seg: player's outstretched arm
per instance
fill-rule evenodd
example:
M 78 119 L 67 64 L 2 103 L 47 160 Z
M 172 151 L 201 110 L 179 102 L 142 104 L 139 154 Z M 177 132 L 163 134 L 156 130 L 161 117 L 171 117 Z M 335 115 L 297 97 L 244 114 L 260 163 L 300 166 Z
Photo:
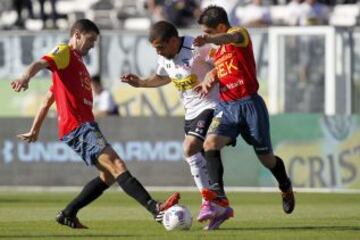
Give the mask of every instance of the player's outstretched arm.
M 140 79 L 137 75 L 131 74 L 126 74 L 121 77 L 121 81 L 130 85 L 134 87 L 153 88 L 163 86 L 171 82 L 171 79 L 167 76 L 153 75 L 145 79 Z
M 17 138 L 27 142 L 33 142 L 37 141 L 42 124 L 47 114 L 49 109 L 54 102 L 54 96 L 53 92 L 49 90 L 45 98 L 42 103 L 42 104 L 37 113 L 35 117 L 31 128 L 29 132 L 17 135 Z
M 26 70 L 22 76 L 22 77 L 11 82 L 11 85 L 15 92 L 20 92 L 22 89 L 23 91 L 27 90 L 28 86 L 29 83 L 32 77 L 34 76 L 41 70 L 48 67 L 49 66 L 47 62 L 44 60 L 40 60 L 32 63 Z
M 219 45 L 231 43 L 239 44 L 244 42 L 246 40 L 246 36 L 242 35 L 245 34 L 239 31 L 235 31 L 237 32 L 228 33 L 224 33 L 212 34 L 211 35 L 207 34 L 198 36 L 194 39 L 194 45 L 197 46 L 202 46 L 207 43 L 212 43 L 216 45 Z

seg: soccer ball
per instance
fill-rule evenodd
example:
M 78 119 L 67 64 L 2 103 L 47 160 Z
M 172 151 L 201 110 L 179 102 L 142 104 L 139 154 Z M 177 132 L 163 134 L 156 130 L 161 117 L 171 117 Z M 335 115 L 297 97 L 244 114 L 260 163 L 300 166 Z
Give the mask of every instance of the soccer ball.
M 174 230 L 189 230 L 192 224 L 192 216 L 190 212 L 187 207 L 180 205 L 174 205 L 165 211 L 163 216 L 163 220 L 162 222 L 165 229 L 169 231 Z

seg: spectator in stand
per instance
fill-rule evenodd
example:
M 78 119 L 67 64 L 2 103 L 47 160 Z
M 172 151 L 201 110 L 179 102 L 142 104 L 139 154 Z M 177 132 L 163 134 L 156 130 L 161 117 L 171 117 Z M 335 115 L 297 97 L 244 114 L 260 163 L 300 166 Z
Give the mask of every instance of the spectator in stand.
M 227 1 L 221 0 L 201 0 L 200 7 L 202 11 L 204 9 L 211 5 L 215 5 L 224 8 L 228 15 L 230 24 L 233 25 L 237 25 L 239 24 L 239 20 L 236 16 L 236 10 L 238 5 L 243 5 L 245 1 L 246 0 L 225 0 Z
M 21 28 L 21 29 L 25 27 L 25 24 L 23 16 L 23 10 L 25 6 L 28 12 L 28 17 L 32 18 L 34 17 L 33 13 L 33 9 L 31 0 L 13 0 L 13 6 L 17 14 L 17 18 L 15 23 L 14 24 L 16 27 Z
M 164 0 L 147 0 L 146 3 L 146 7 L 148 11 L 152 22 L 154 22 L 161 21 L 166 19 L 165 15 L 165 11 L 163 6 L 164 2 Z
M 295 26 L 300 24 L 301 7 L 300 7 L 303 0 L 292 0 L 287 4 L 286 11 L 286 15 L 284 19 L 284 21 L 286 25 Z
M 196 20 L 200 13 L 199 5 L 198 5 L 196 0 L 175 0 L 171 1 L 166 1 L 167 4 L 165 5 L 166 9 L 167 16 L 167 20 L 175 25 L 176 27 L 181 28 L 191 27 L 191 26 L 196 24 Z
M 243 11 L 242 12 L 239 17 L 240 19 L 240 23 L 242 26 L 251 27 L 265 27 L 270 25 L 271 23 L 271 17 L 270 10 L 268 6 L 264 6 L 262 0 L 252 0 L 252 3 L 245 6 Z
M 104 88 L 103 88 L 100 77 L 99 75 L 96 75 L 92 77 L 93 99 L 93 113 L 95 117 L 110 116 L 117 116 L 119 115 L 118 106 L 115 101 L 110 91 Z
M 45 11 L 45 4 L 46 0 L 39 0 L 40 8 L 40 17 L 43 22 L 43 28 L 48 28 L 47 21 L 48 18 L 51 17 L 52 23 L 51 27 L 49 28 L 57 28 L 57 26 L 56 21 L 58 16 L 56 8 L 56 0 L 50 0 L 51 10 L 50 14 L 47 14 Z
M 300 10 L 299 25 L 305 26 L 312 25 L 327 25 L 328 23 L 329 18 L 330 10 L 328 6 L 324 4 L 318 3 L 317 0 L 305 0 L 300 6 Z
M 200 13 L 199 5 L 198 5 L 196 0 L 173 0 L 169 1 L 165 0 L 147 0 L 147 7 L 149 11 L 151 16 L 152 22 L 156 22 L 162 20 L 168 21 L 174 25 L 179 28 L 184 28 L 189 27 L 194 24 L 196 24 L 197 17 Z

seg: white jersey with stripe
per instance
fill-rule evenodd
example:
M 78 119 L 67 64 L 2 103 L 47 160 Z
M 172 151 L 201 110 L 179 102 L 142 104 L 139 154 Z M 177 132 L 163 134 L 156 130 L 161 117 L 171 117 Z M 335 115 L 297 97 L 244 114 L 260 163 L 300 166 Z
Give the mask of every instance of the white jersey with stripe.
M 203 80 L 207 72 L 209 72 L 213 67 L 212 58 L 209 56 L 211 47 L 207 45 L 200 47 L 193 46 L 193 42 L 194 38 L 189 36 L 184 36 L 182 45 L 180 50 L 173 59 L 168 59 L 162 56 L 159 56 L 156 74 L 162 76 L 166 76 L 170 77 L 179 94 L 179 96 L 184 106 L 185 112 L 185 119 L 188 120 L 193 119 L 206 109 L 214 108 L 218 97 L 218 90 L 215 86 L 208 95 L 202 98 L 192 89 Z

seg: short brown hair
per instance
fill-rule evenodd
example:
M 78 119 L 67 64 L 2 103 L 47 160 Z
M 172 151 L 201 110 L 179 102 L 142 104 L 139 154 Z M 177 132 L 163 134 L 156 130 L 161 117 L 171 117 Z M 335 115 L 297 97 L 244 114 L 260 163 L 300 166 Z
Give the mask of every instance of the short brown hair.
M 100 34 L 100 32 L 98 28 L 95 23 L 88 19 L 78 19 L 72 26 L 70 32 L 70 36 L 74 36 L 73 35 L 77 29 L 80 33 L 96 32 L 94 33 L 99 34 Z

